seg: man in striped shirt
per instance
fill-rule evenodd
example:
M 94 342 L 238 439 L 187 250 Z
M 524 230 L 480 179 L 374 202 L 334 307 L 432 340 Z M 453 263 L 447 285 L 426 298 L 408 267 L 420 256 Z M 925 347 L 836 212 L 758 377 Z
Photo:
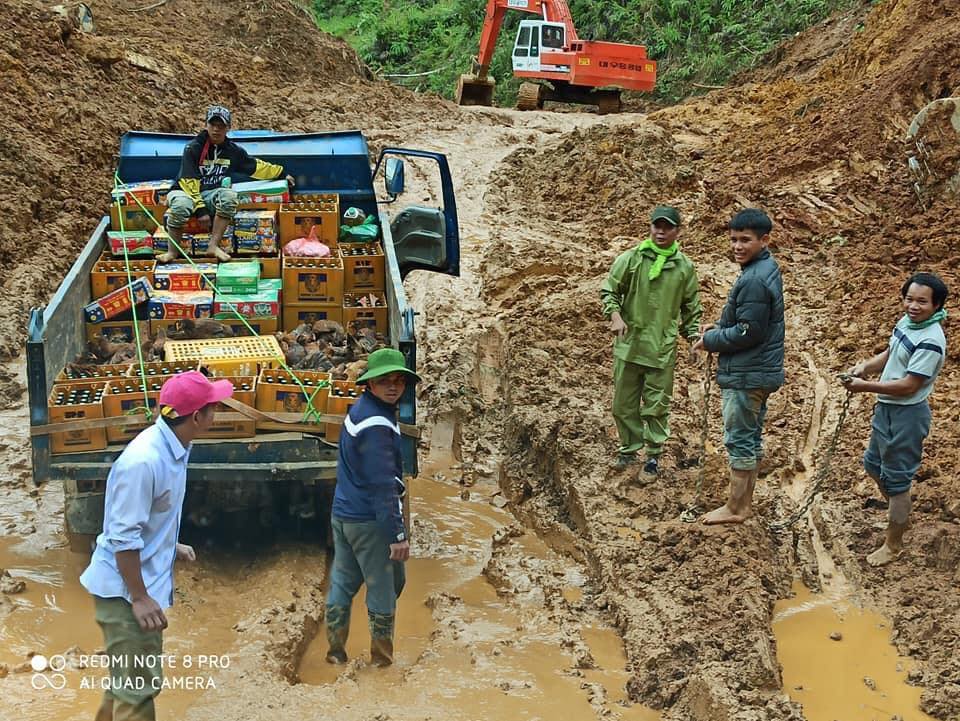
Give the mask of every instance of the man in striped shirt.
M 944 306 L 948 292 L 947 286 L 938 276 L 928 273 L 916 273 L 902 285 L 901 294 L 905 314 L 894 327 L 888 346 L 883 352 L 854 366 L 842 380 L 850 392 L 877 393 L 869 446 L 863 458 L 865 470 L 877 483 L 881 493 L 889 503 L 889 518 L 885 541 L 881 547 L 867 556 L 867 561 L 874 566 L 884 565 L 896 559 L 903 550 L 903 535 L 909 524 L 912 479 L 920 467 L 923 442 L 930 430 L 931 414 L 927 399 L 946 358 L 946 340 L 942 324 L 947 315 Z M 883 369 L 879 381 L 868 381 L 862 377 L 876 374 Z

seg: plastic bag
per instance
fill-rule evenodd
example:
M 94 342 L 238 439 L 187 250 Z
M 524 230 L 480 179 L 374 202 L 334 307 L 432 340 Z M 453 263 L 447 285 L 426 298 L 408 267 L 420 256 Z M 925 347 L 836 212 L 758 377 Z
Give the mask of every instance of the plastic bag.
M 308 236 L 298 238 L 286 244 L 283 248 L 283 254 L 287 256 L 302 257 L 327 257 L 331 255 L 330 248 L 316 238 L 317 225 L 311 226 Z
M 350 226 L 343 224 L 340 229 L 339 238 L 340 242 L 351 243 L 368 243 L 376 241 L 379 235 L 379 227 L 373 214 L 367 216 L 361 224 Z

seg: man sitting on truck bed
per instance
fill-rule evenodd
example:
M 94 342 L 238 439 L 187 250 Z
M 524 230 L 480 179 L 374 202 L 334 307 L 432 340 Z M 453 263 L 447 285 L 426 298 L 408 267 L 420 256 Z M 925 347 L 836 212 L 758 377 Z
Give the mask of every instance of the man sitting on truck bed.
M 227 137 L 231 122 L 231 112 L 223 106 L 213 105 L 206 110 L 206 128 L 184 148 L 181 167 L 174 189 L 167 195 L 169 208 L 166 214 L 167 231 L 176 245 L 171 243 L 168 251 L 157 259 L 164 263 L 174 261 L 180 255 L 177 246 L 183 247 L 183 228 L 194 214 L 201 222 L 208 223 L 214 215 L 206 254 L 222 261 L 230 260 L 230 256 L 219 244 L 237 209 L 237 193 L 229 187 L 224 187 L 224 180 L 230 179 L 232 175 L 245 175 L 257 180 L 274 180 L 285 175 L 282 166 L 251 157 L 246 151 Z M 292 176 L 287 175 L 286 180 L 291 188 L 295 185 Z

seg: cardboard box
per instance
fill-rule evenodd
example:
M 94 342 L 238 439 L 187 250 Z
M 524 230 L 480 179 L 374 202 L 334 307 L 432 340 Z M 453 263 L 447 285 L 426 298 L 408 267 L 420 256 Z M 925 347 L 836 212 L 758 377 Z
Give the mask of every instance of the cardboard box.
M 278 249 L 276 221 L 277 214 L 275 210 L 237 210 L 233 220 L 233 235 L 236 252 L 241 255 L 274 254 Z
M 49 423 L 54 423 L 99 418 L 103 417 L 102 394 L 106 386 L 105 380 L 91 382 L 71 382 L 53 386 L 48 402 Z M 60 432 L 50 434 L 51 452 L 55 454 L 105 450 L 107 446 L 107 436 L 104 428 L 89 429 Z M 87 390 L 91 394 L 85 403 L 81 398 L 71 399 L 70 394 L 75 391 L 80 395 Z
M 273 284 L 268 282 L 263 285 L 256 294 L 229 294 L 221 292 L 214 301 L 214 317 L 220 320 L 228 320 L 235 319 L 237 312 L 246 318 L 265 317 L 274 317 L 279 315 L 281 306 L 279 291 Z
M 282 260 L 280 256 L 274 256 L 268 257 L 260 256 L 255 259 L 260 264 L 260 279 L 280 279 L 282 276 Z
M 152 257 L 154 253 L 153 248 L 154 244 L 152 236 L 148 231 L 107 231 L 107 242 L 113 256 L 124 257 L 124 246 L 126 246 L 126 255 L 131 256 L 145 256 Z
M 337 380 L 332 382 L 327 401 L 327 413 L 331 415 L 345 415 L 349 409 L 358 399 L 363 389 L 358 387 L 353 381 Z M 325 441 L 333 443 L 337 443 L 343 425 L 327 423 L 325 433 Z
M 108 381 L 103 400 L 103 413 L 105 418 L 124 416 L 143 411 L 145 406 L 156 412 L 159 394 L 166 377 L 154 376 L 147 379 L 146 399 L 138 370 L 138 376 Z M 108 443 L 127 443 L 149 424 L 146 423 L 132 425 L 108 427 L 106 433 Z
M 121 184 L 111 190 L 111 201 L 115 206 L 119 198 L 121 206 L 137 206 L 137 200 L 144 205 L 150 205 L 161 206 L 166 204 L 166 197 L 173 188 L 174 181 L 170 179 L 143 181 Z
M 382 248 L 378 242 L 367 244 L 342 244 L 339 248 L 344 267 L 344 278 L 343 287 L 346 292 L 385 291 L 385 258 Z
M 261 203 L 267 203 L 276 204 L 285 203 L 290 200 L 288 183 L 284 179 L 265 181 L 252 181 L 233 184 L 232 188 L 237 194 L 237 200 L 238 204 Z
M 294 371 L 293 376 L 285 370 L 263 369 L 257 381 L 256 402 L 256 409 L 268 412 L 304 413 L 308 404 L 319 414 L 325 413 L 331 380 L 329 373 L 313 371 Z M 294 375 L 303 384 L 303 388 L 293 379 Z
M 145 205 L 146 211 L 136 204 L 119 207 L 114 203 L 110 206 L 111 229 L 115 231 L 130 231 L 143 230 L 151 233 L 163 224 L 163 217 L 166 207 L 161 205 Z
M 320 258 L 301 258 L 285 256 L 283 260 L 283 278 L 287 302 L 310 302 L 336 305 L 340 303 L 343 291 L 343 263 L 340 257 Z
M 98 342 L 101 337 L 105 337 L 108 341 L 116 343 L 130 343 L 135 341 L 134 323 L 133 319 L 123 321 L 111 321 L 85 324 L 86 338 L 88 342 Z M 144 313 L 140 313 L 138 322 L 141 340 L 150 336 L 150 325 L 146 318 Z
M 151 320 L 156 319 L 206 318 L 211 316 L 213 307 L 213 291 L 191 291 L 179 292 L 158 290 L 154 292 L 148 304 L 148 315 Z
M 283 304 L 281 331 L 288 332 L 293 330 L 302 323 L 312 324 L 318 320 L 328 320 L 343 324 L 343 307 L 328 305 L 321 305 L 314 303 L 287 303 Z
M 272 335 L 279 331 L 279 318 L 275 316 L 267 318 L 245 318 L 246 322 L 253 330 L 255 335 Z M 231 328 L 235 336 L 240 337 L 250 336 L 251 334 L 244 323 L 234 317 L 234 320 L 221 320 L 224 324 Z
M 385 335 L 389 335 L 389 313 L 384 293 L 355 294 L 344 293 L 343 324 L 349 333 L 353 324 L 358 329 L 367 327 Z M 365 306 L 364 301 L 370 302 Z
M 152 293 L 152 288 L 146 278 L 138 278 L 131 283 L 115 290 L 101 297 L 85 306 L 84 311 L 86 322 L 98 323 L 108 320 L 132 309 L 131 294 L 133 298 L 133 304 L 139 304 L 147 302 L 150 298 Z
M 128 276 L 125 262 L 121 260 L 98 261 L 91 272 L 91 296 L 99 298 L 127 284 Z M 130 262 L 130 273 L 134 279 L 144 277 L 152 286 L 154 283 L 154 272 L 156 265 L 155 260 L 133 259 Z
M 202 434 L 199 438 L 241 438 L 250 437 L 256 435 L 255 420 L 240 420 L 236 421 L 222 420 L 217 421 L 215 416 L 213 424 L 208 432 Z M 256 398 L 256 376 L 251 375 L 242 377 L 232 376 L 225 377 L 233 383 L 234 388 L 233 399 L 255 408 Z M 234 412 L 221 403 L 217 407 L 217 413 Z
M 223 295 L 235 295 L 254 294 L 259 290 L 260 272 L 260 264 L 254 260 L 242 260 L 219 264 L 216 275 L 216 287 Z
M 195 234 L 184 233 L 183 238 L 183 246 L 192 257 L 202 258 L 207 256 L 210 239 L 210 232 L 205 233 Z M 229 254 L 233 254 L 235 250 L 234 240 L 232 235 L 225 232 L 224 236 L 220 240 L 219 247 Z
M 211 287 L 217 275 L 217 263 L 203 263 L 193 265 L 186 263 L 173 263 L 156 266 L 153 284 L 154 290 L 164 290 L 177 292 L 206 290 Z
M 279 234 L 281 246 L 295 239 L 308 236 L 312 227 L 316 226 L 316 238 L 332 248 L 336 248 L 338 240 L 340 221 L 340 211 L 339 196 L 335 194 L 328 195 L 294 196 L 289 203 L 285 203 L 279 210 Z

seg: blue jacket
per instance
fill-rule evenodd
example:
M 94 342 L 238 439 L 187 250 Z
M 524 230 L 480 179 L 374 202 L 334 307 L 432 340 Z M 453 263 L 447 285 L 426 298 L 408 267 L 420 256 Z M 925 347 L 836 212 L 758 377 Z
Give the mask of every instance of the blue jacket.
M 738 389 L 777 389 L 784 384 L 784 347 L 785 339 L 784 300 L 781 275 L 778 265 L 768 250 L 765 249 L 750 262 L 744 265 L 739 276 L 731 289 L 717 326 L 703 334 L 704 349 L 719 353 L 717 375 L 718 384 L 721 388 Z
M 336 486 L 332 512 L 338 519 L 346 521 L 377 521 L 391 544 L 407 539 L 401 507 L 401 497 L 405 489 L 402 479 L 402 464 L 400 432 L 396 417 L 396 406 L 385 403 L 366 390 L 348 412 L 340 435 Z

